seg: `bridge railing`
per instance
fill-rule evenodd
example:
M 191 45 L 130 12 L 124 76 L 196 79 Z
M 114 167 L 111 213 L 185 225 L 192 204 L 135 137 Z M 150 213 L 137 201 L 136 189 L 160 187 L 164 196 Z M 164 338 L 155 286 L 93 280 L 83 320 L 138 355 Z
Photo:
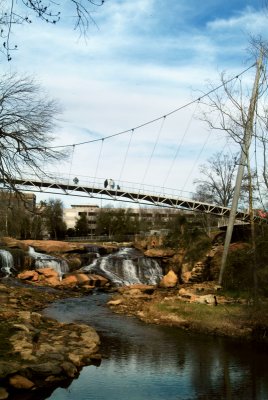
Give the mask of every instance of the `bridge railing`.
M 188 191 L 184 191 L 171 188 L 162 187 L 154 185 L 117 180 L 112 179 L 113 185 L 109 183 L 109 179 L 76 175 L 70 174 L 68 178 L 62 174 L 57 173 L 53 175 L 51 173 L 45 174 L 42 176 L 37 176 L 31 173 L 23 174 L 23 177 L 18 177 L 18 179 L 23 180 L 23 179 L 37 182 L 41 182 L 54 184 L 56 183 L 68 186 L 71 188 L 80 187 L 88 187 L 94 189 L 104 189 L 113 191 L 117 192 L 126 192 L 138 194 L 145 194 L 149 195 L 170 198 L 168 197 L 177 198 L 188 200 L 193 198 L 193 193 Z M 108 184 L 105 188 L 105 183 L 106 179 L 108 180 Z
M 66 194 L 79 196 L 88 195 L 92 193 L 92 197 L 98 197 L 117 200 L 147 204 L 152 204 L 163 206 L 169 205 L 179 207 L 205 212 L 223 215 L 229 212 L 229 208 L 219 206 L 203 202 L 197 201 L 193 199 L 193 193 L 185 191 L 141 183 L 136 183 L 124 181 L 118 181 L 108 178 L 107 179 L 94 177 L 81 176 L 77 176 L 69 174 L 68 178 L 62 174 L 58 173 L 57 174 L 47 173 L 42 176 L 30 173 L 24 174 L 17 178 L 17 185 L 23 190 L 26 185 L 38 186 L 38 191 L 49 192 L 56 190 L 61 190 Z M 244 215 L 248 214 L 243 204 L 236 210 Z M 181 203 L 187 203 L 186 205 Z

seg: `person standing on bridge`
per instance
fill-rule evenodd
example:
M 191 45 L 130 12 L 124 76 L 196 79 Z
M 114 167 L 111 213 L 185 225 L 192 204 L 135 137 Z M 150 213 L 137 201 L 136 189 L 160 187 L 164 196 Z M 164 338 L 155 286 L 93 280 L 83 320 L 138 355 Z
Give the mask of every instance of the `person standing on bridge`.
M 113 179 L 109 179 L 109 187 L 112 189 L 114 189 L 115 185 L 115 183 Z
M 106 179 L 105 178 L 104 184 L 104 188 L 107 188 L 108 184 L 108 180 Z

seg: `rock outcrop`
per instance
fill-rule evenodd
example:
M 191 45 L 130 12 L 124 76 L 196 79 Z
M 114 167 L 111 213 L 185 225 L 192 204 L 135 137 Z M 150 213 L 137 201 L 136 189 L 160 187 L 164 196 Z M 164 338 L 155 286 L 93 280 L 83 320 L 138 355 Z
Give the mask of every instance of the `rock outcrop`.
M 112 253 L 118 250 L 119 246 L 114 243 L 107 243 L 100 245 L 76 242 L 69 242 L 49 240 L 19 240 L 8 237 L 1 237 L 0 241 L 3 248 L 11 252 L 13 255 L 19 253 L 20 255 L 20 260 L 14 260 L 16 273 L 35 268 L 35 258 L 29 254 L 29 247 L 33 247 L 35 251 L 42 254 L 43 253 L 52 256 L 59 262 L 67 263 L 71 272 L 75 271 L 86 265 L 90 265 L 99 254 L 104 255 Z M 47 261 L 47 266 L 49 266 L 49 261 Z
M 72 289 L 76 287 L 82 287 L 85 289 L 93 290 L 96 287 L 106 287 L 110 284 L 108 280 L 102 276 L 94 274 L 87 274 L 79 271 L 65 274 L 63 279 L 61 279 L 56 271 L 51 268 L 40 268 L 42 269 L 24 271 L 17 276 L 20 280 L 25 281 L 39 285 L 45 285 L 63 288 Z
M 99 348 L 100 340 L 95 330 L 89 326 L 82 324 L 71 324 L 60 323 L 44 316 L 34 309 L 39 309 L 48 302 L 60 296 L 58 293 L 40 292 L 21 287 L 11 287 L 0 283 L 0 299 L 1 303 L 0 320 L 0 350 L 1 354 L 0 365 L 0 399 L 12 399 L 14 391 L 20 390 L 37 391 L 41 388 L 56 387 L 61 382 L 76 377 L 83 366 L 100 362 Z
M 209 276 L 209 266 L 207 262 L 207 260 L 203 261 L 200 261 L 196 263 L 192 269 L 192 270 L 184 272 L 181 277 L 183 283 L 194 283 L 207 281 Z

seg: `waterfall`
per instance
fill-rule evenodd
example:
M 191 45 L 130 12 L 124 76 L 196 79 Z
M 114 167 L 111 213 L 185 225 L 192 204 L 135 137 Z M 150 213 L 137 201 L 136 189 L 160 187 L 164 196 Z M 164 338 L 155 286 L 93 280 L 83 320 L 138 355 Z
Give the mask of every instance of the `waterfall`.
M 138 250 L 131 248 L 124 248 L 113 254 L 95 259 L 92 264 L 89 265 L 82 268 L 83 271 L 102 275 L 109 279 L 114 284 L 118 286 L 136 284 L 152 284 L 154 285 L 158 283 L 162 277 L 162 270 L 158 263 L 153 259 L 144 257 Z
M 0 269 L 4 275 L 5 276 L 9 276 L 12 274 L 12 270 L 16 269 L 14 267 L 13 257 L 12 255 L 9 251 L 1 249 L 0 249 Z
M 69 271 L 68 263 L 64 260 L 59 258 L 54 257 L 50 255 L 36 252 L 33 247 L 29 246 L 29 255 L 33 258 L 35 259 L 35 269 L 47 268 L 51 268 L 55 270 L 58 274 L 60 279 L 61 279 L 63 275 Z

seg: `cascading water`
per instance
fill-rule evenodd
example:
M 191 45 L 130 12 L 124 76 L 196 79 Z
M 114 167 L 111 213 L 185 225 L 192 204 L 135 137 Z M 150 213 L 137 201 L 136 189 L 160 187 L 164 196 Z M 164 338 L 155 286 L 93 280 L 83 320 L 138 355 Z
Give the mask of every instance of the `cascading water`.
M 138 250 L 131 248 L 124 248 L 113 254 L 95 259 L 92 264 L 84 267 L 81 269 L 85 272 L 95 273 L 106 277 L 114 284 L 118 286 L 136 284 L 151 284 L 153 285 L 158 283 L 162 277 L 162 269 L 156 261 L 150 258 L 146 258 Z
M 61 279 L 63 275 L 69 271 L 68 263 L 65 260 L 54 257 L 50 255 L 45 254 L 36 252 L 33 247 L 29 247 L 29 255 L 33 258 L 35 259 L 35 267 L 36 269 L 47 268 L 51 268 L 55 270 L 58 274 L 60 279 Z
M 12 270 L 15 270 L 14 265 L 13 258 L 12 254 L 8 251 L 3 249 L 0 249 L 0 269 L 4 276 L 9 276 L 12 274 Z

